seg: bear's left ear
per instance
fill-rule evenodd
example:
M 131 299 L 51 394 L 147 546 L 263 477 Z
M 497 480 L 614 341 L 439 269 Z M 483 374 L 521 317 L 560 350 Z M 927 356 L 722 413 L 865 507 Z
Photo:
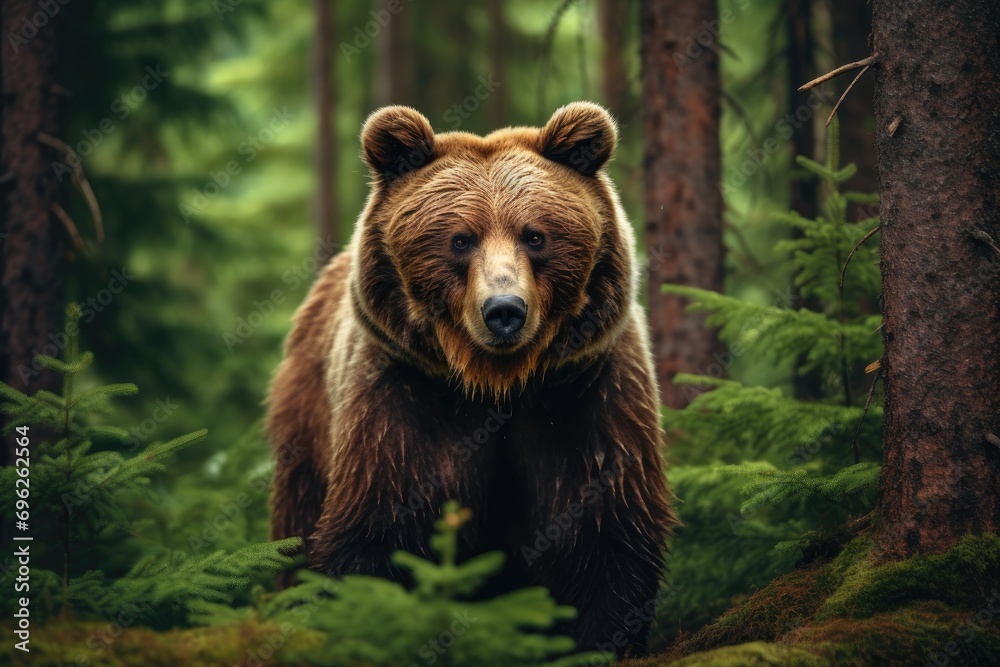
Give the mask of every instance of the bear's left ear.
M 575 102 L 557 109 L 539 135 L 539 151 L 544 157 L 572 168 L 587 177 L 593 177 L 611 157 L 615 149 L 618 137 L 617 128 L 610 114 L 599 105 L 588 102 Z
M 434 131 L 426 118 L 413 108 L 402 106 L 389 106 L 375 111 L 366 121 L 361 132 L 362 156 L 375 178 L 387 184 L 404 175 L 431 162 L 434 157 Z

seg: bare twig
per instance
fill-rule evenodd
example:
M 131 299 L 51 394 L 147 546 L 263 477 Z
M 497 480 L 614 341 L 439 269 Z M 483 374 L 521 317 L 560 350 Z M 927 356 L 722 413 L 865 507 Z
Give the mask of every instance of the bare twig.
M 877 57 L 873 55 L 862 60 L 844 65 L 805 84 L 798 88 L 798 92 L 803 92 L 834 78 L 846 72 L 861 68 L 870 66 L 877 62 Z
M 92 216 L 98 241 L 102 243 L 105 237 L 103 223 L 103 218 L 98 201 L 83 170 L 81 161 L 74 149 L 61 140 L 46 133 L 41 132 L 36 135 L 38 141 L 61 152 L 66 156 L 67 160 L 73 171 L 73 183 L 83 196 L 87 203 Z
M 870 65 L 863 67 L 846 89 L 835 105 L 828 118 L 824 126 L 828 128 L 835 114 L 846 97 L 861 77 L 872 67 Z
M 878 232 L 880 228 L 880 224 L 877 225 L 863 236 L 848 255 L 842 268 L 841 276 L 839 286 L 841 291 L 843 290 L 845 279 L 846 271 L 851 260 L 856 253 L 865 242 L 871 238 L 874 234 Z
M 89 182 L 84 175 L 82 177 L 82 169 L 79 173 L 75 172 L 72 178 L 73 183 L 83 196 L 87 203 L 90 210 L 95 227 L 96 236 L 99 243 L 103 243 L 105 236 L 103 222 L 103 217 L 97 199 Z
M 63 85 L 57 83 L 53 83 L 51 87 L 51 92 L 55 95 L 63 97 L 71 100 L 73 96 L 71 91 Z
M 75 247 L 80 251 L 84 251 L 84 243 L 76 225 L 72 219 L 64 209 L 57 203 L 54 202 L 50 204 L 50 208 L 66 229 L 70 236 Z
M 860 431 L 870 407 L 877 384 L 881 378 L 882 374 L 882 369 L 880 365 L 878 369 L 867 394 L 862 416 L 858 423 L 853 437 L 851 446 L 855 464 L 860 463 L 860 456 L 858 446 L 858 440 Z

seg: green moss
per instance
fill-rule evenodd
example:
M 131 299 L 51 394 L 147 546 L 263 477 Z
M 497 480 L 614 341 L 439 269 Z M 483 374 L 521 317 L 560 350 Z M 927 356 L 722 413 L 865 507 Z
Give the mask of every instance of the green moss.
M 821 567 L 812 567 L 792 571 L 751 596 L 741 605 L 733 609 L 680 645 L 680 653 L 686 654 L 732 644 L 760 641 L 774 641 L 815 613 L 830 590 Z
M 748 664 L 813 665 L 848 667 L 926 665 L 936 659 L 942 665 L 996 665 L 1000 654 L 1000 614 L 989 611 L 991 601 L 995 610 L 1000 599 L 1000 537 L 990 534 L 966 537 L 945 555 L 919 556 L 901 562 L 877 563 L 872 554 L 872 541 L 864 536 L 855 537 L 832 562 L 811 564 L 782 576 L 713 623 L 658 657 L 624 663 L 631 667 L 651 667 L 655 665 L 744 665 Z
M 288 663 L 280 660 L 281 650 L 293 639 L 297 648 L 307 645 L 320 646 L 321 638 L 313 633 L 272 624 L 241 623 L 163 632 L 137 627 L 123 629 L 114 625 L 75 621 L 54 621 L 32 630 L 30 661 L 31 667 L 62 667 L 66 665 L 84 665 L 92 667 L 173 667 L 184 665 L 193 667 L 244 664 L 271 667 Z M 13 654 L 9 641 L 0 653 L 0 664 L 7 664 L 3 659 L 4 652 L 11 656 L 13 664 L 20 664 L 21 656 Z
M 1000 537 L 994 534 L 966 536 L 952 549 L 941 556 L 917 556 L 904 561 L 876 564 L 867 556 L 837 559 L 834 568 L 845 565 L 842 584 L 828 598 L 818 614 L 819 619 L 837 616 L 868 617 L 877 612 L 889 610 L 914 601 L 927 600 L 943 601 L 957 609 L 968 610 L 978 609 L 990 598 L 992 590 L 1000 587 Z
M 822 659 L 810 650 L 794 646 L 761 642 L 734 645 L 696 654 L 673 661 L 666 658 L 653 658 L 629 661 L 621 664 L 630 667 L 659 667 L 669 665 L 673 667 L 746 667 L 750 665 L 780 665 L 784 667 L 831 667 L 830 663 Z

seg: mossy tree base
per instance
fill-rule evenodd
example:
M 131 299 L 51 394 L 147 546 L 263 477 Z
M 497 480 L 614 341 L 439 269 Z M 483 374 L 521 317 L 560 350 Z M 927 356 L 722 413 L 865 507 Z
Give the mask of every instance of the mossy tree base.
M 833 560 L 814 562 L 782 576 L 704 629 L 678 642 L 672 650 L 657 656 L 621 663 L 629 667 L 700 666 L 720 667 L 756 664 L 811 667 L 894 666 L 997 665 L 1000 660 L 1000 536 L 988 534 L 964 538 L 955 548 L 940 556 L 918 556 L 904 561 L 879 563 L 868 536 L 855 537 Z

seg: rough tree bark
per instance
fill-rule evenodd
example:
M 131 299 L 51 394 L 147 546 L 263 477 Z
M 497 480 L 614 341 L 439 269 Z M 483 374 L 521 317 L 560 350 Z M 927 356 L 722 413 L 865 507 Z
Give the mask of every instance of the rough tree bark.
M 332 0 L 314 0 L 315 27 L 313 49 L 312 78 L 318 125 L 315 158 L 317 185 L 315 204 L 315 229 L 320 245 L 328 239 L 338 240 L 337 212 L 335 205 L 336 163 L 336 139 L 333 126 L 334 92 L 332 49 L 335 36 Z
M 643 104 L 646 240 L 649 262 L 648 288 L 651 334 L 662 401 L 670 407 L 684 407 L 692 396 L 691 388 L 672 384 L 677 372 L 708 374 L 725 370 L 721 344 L 705 326 L 703 315 L 686 313 L 683 299 L 660 293 L 663 283 L 674 283 L 721 291 L 723 287 L 722 211 L 719 138 L 720 88 L 716 45 L 702 46 L 696 40 L 717 17 L 715 0 L 644 0 L 641 5 L 641 54 L 643 73 Z
M 59 378 L 47 371 L 39 372 L 32 365 L 34 356 L 62 332 L 62 271 L 66 258 L 66 234 L 51 211 L 51 205 L 58 202 L 61 186 L 51 165 L 62 156 L 38 141 L 39 133 L 60 137 L 59 109 L 61 100 L 57 94 L 57 19 L 49 19 L 33 0 L 4 0 L 0 16 L 2 40 L 2 131 L 2 152 L 0 168 L 0 291 L 0 380 L 28 393 L 57 387 Z M 1 465 L 9 462 L 13 443 L 12 437 L 3 449 Z M 37 14 L 47 20 L 34 22 Z
M 945 551 L 968 532 L 1000 531 L 1000 279 L 1000 101 L 1000 5 L 969 0 L 875 0 L 873 23 L 874 51 L 879 60 L 875 84 L 875 149 L 881 200 L 886 392 L 884 455 L 879 504 L 879 545 L 888 558 Z

